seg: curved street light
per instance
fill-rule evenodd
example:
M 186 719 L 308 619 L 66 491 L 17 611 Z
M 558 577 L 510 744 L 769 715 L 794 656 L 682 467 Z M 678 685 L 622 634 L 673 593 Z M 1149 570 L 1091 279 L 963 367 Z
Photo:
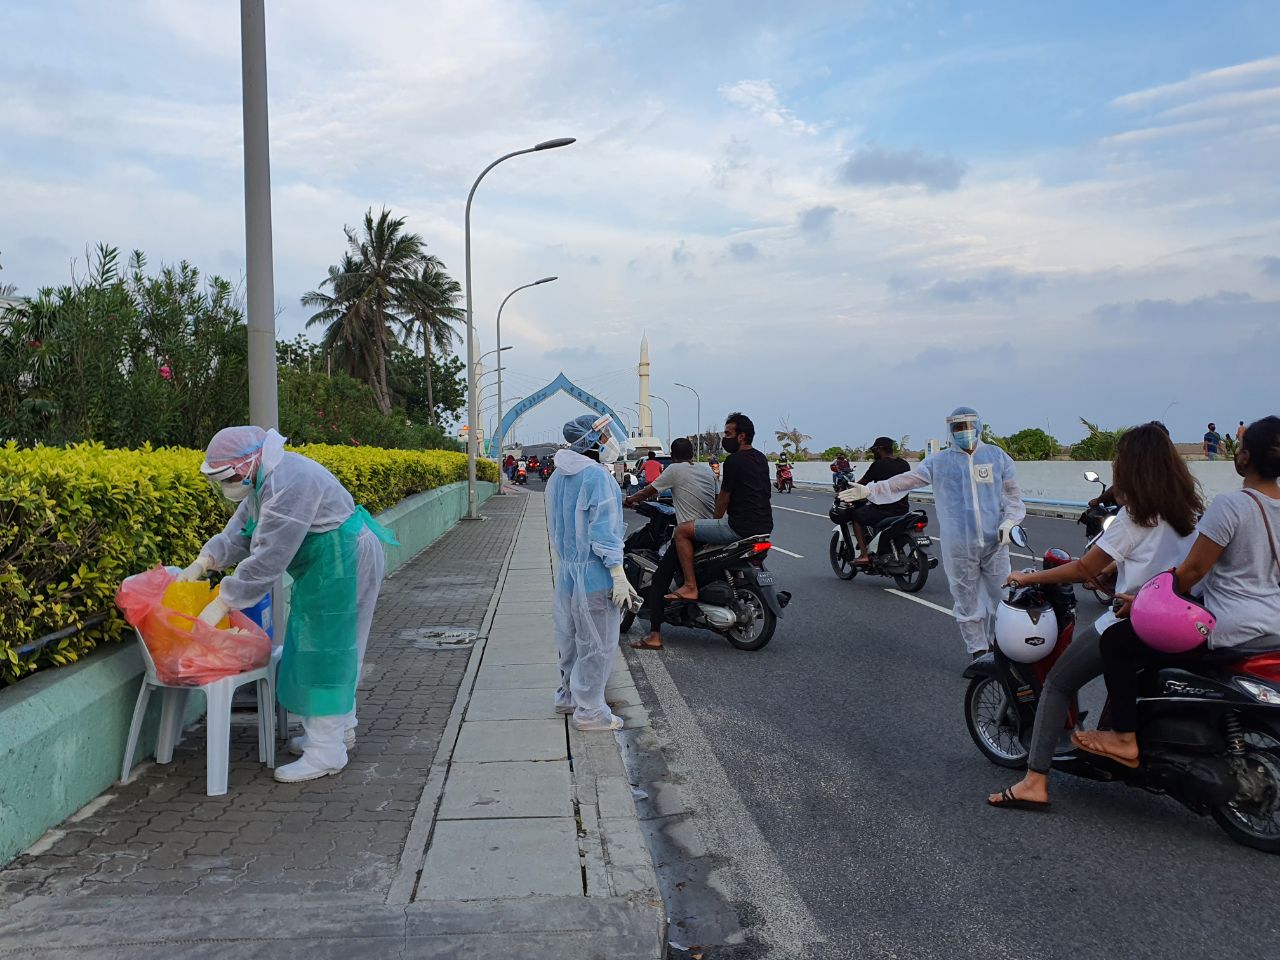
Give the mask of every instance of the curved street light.
M 692 387 L 682 383 L 677 382 L 673 382 L 675 386 L 690 390 L 695 396 L 697 400 L 697 415 L 698 421 L 694 439 L 696 450 L 696 459 L 700 460 L 702 456 L 701 439 L 702 441 L 700 402 L 700 396 L 697 390 Z
M 468 434 L 467 449 L 468 471 L 468 511 L 465 518 L 472 520 L 479 520 L 476 485 L 477 430 L 478 408 L 476 389 L 476 354 L 473 312 L 473 292 L 471 258 L 471 207 L 476 190 L 485 176 L 497 165 L 516 156 L 566 146 L 575 142 L 575 138 L 562 137 L 540 142 L 532 147 L 507 153 L 493 161 L 481 171 L 471 186 L 466 202 L 464 224 L 467 360 L 468 384 Z
M 667 412 L 667 433 L 666 440 L 668 453 L 669 455 L 672 439 L 671 422 L 671 418 L 670 406 L 667 400 L 663 397 L 651 394 L 651 399 L 655 399 L 663 402 Z
M 496 323 L 496 342 L 499 350 L 510 349 L 510 347 L 502 347 L 501 328 L 501 318 L 503 309 L 512 296 L 521 290 L 558 280 L 558 276 L 549 276 L 515 288 L 506 295 L 498 308 Z M 499 371 L 498 386 L 499 430 L 501 430 L 502 400 L 502 377 Z M 500 456 L 504 438 L 500 436 L 497 440 L 496 448 Z

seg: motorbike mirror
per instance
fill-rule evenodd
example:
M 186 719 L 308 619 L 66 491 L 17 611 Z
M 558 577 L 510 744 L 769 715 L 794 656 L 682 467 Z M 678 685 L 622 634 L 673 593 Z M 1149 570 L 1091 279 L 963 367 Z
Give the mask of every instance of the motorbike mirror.
M 1083 475 L 1087 482 L 1098 482 L 1100 479 L 1099 475 L 1095 472 L 1090 470 L 1091 471 L 1085 471 Z
M 1029 544 L 1028 538 L 1024 528 L 1020 525 L 1015 525 L 1010 531 L 1010 538 L 1013 543 L 1022 548 L 1027 548 Z

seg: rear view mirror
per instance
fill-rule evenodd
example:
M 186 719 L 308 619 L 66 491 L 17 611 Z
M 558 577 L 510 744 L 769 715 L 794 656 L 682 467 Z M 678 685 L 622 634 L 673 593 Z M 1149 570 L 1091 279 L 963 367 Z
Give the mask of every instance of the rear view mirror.
M 1021 525 L 1015 525 L 1010 531 L 1010 538 L 1013 543 L 1022 548 L 1028 548 L 1029 542 L 1025 530 Z
M 1091 471 L 1085 471 L 1083 475 L 1086 480 L 1090 482 L 1098 482 L 1100 479 L 1099 475 L 1095 472 L 1090 470 Z

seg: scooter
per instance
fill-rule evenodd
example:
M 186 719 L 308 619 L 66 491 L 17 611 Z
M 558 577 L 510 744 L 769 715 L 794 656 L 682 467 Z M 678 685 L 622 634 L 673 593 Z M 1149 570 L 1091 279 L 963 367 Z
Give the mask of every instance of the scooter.
M 515 484 L 527 485 L 528 480 L 527 467 L 523 464 L 518 464 L 516 470 Z
M 771 545 L 766 535 L 740 539 L 728 545 L 702 545 L 695 555 L 695 574 L 699 590 L 698 601 L 667 600 L 663 615 L 669 625 L 705 628 L 721 635 L 737 650 L 758 651 L 772 640 L 778 620 L 791 598 L 789 591 L 776 591 L 774 576 L 763 565 Z M 627 632 L 637 617 L 646 615 L 651 584 L 663 551 L 675 549 L 671 539 L 675 524 L 675 508 L 663 503 L 643 500 L 633 508 L 649 522 L 628 536 L 624 544 L 624 568 L 629 581 L 644 601 L 639 613 L 624 611 L 620 631 Z
M 925 586 L 930 570 L 937 566 L 938 558 L 926 552 L 931 545 L 931 538 L 923 533 L 928 523 L 927 513 L 918 509 L 903 515 L 886 518 L 870 526 L 866 531 L 869 564 L 859 565 L 853 562 L 859 553 L 852 525 L 856 505 L 843 503 L 837 498 L 828 515 L 836 525 L 833 529 L 829 549 L 829 558 L 833 570 L 842 580 L 851 580 L 860 573 L 892 577 L 898 589 L 907 593 L 916 593 Z
M 778 464 L 775 485 L 779 492 L 793 492 L 794 488 L 792 468 L 788 465 L 784 464 Z
M 1100 503 L 1089 507 L 1078 518 L 1077 523 L 1085 525 L 1086 545 L 1086 552 L 1109 527 L 1120 510 L 1120 505 Z M 1099 576 L 1084 585 L 1103 606 L 1111 604 L 1116 584 L 1115 572 L 1110 572 Z M 1106 493 L 1108 488 L 1095 471 L 1085 471 L 1083 477 L 1091 483 L 1098 483 L 1102 488 L 1100 496 Z
M 1053 769 L 1098 781 L 1113 781 L 1171 796 L 1196 814 L 1211 816 L 1233 841 L 1271 853 L 1280 853 L 1280 651 L 1247 653 L 1228 649 L 1210 652 L 1193 666 L 1148 668 L 1141 675 L 1137 734 L 1140 746 L 1140 767 L 1132 768 L 1088 751 L 1072 749 L 1053 757 Z M 1065 585 L 1050 587 L 1027 586 L 1010 590 L 1008 604 L 1044 615 L 1051 611 L 1058 626 L 1057 640 L 1051 655 L 1031 665 L 1012 661 L 993 645 L 992 651 L 972 662 L 963 675 L 970 680 L 963 708 L 970 735 L 981 753 L 994 764 L 1013 769 L 1024 768 L 1028 756 L 1022 740 L 1030 736 L 1045 677 L 1072 642 L 1076 618 L 1074 589 Z M 1067 552 L 1056 548 L 1044 554 L 1044 569 L 1072 561 Z M 1084 717 L 1074 700 L 1066 726 L 1076 728 Z M 1014 527 L 1012 541 L 1024 548 L 1029 546 L 1024 529 Z

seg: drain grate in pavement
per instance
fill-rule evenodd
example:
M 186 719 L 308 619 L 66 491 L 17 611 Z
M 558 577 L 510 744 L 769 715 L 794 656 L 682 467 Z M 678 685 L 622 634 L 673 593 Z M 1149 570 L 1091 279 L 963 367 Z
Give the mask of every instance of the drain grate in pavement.
M 402 630 L 399 635 L 401 640 L 407 641 L 414 649 L 425 650 L 452 650 L 470 648 L 478 637 L 477 632 L 446 626 L 428 626 Z

